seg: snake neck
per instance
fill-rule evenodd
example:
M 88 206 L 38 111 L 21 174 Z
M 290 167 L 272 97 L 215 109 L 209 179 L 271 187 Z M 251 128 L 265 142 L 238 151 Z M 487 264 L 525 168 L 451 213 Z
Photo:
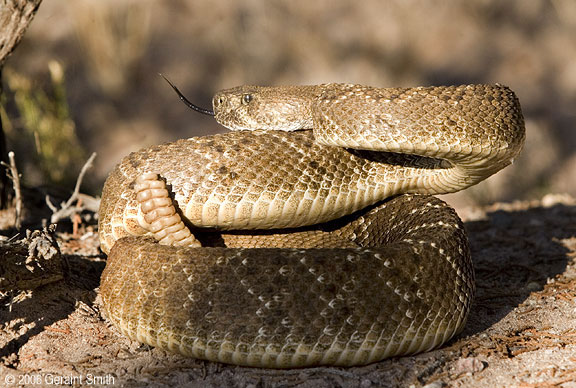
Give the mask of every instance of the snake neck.
M 313 112 L 315 140 L 320 144 L 364 150 L 413 155 L 443 162 L 430 170 L 420 170 L 410 179 L 417 187 L 403 187 L 410 192 L 432 193 L 437 194 L 457 191 L 476 184 L 512 163 L 522 149 L 525 139 L 524 121 L 518 99 L 508 87 L 497 85 L 468 85 L 444 87 L 424 87 L 404 89 L 380 89 L 355 85 L 333 85 L 326 88 Z
M 448 152 L 432 152 L 428 149 L 422 150 L 388 146 L 385 151 L 378 152 L 353 149 L 347 150 L 357 156 L 369 160 L 372 170 L 370 174 L 378 185 L 379 189 L 374 192 L 371 200 L 376 201 L 395 195 L 407 193 L 430 194 L 447 194 L 459 191 L 477 184 L 511 164 L 519 153 L 525 137 L 521 136 L 514 141 L 520 143 L 508 146 L 504 146 L 500 149 L 489 152 L 475 153 L 471 150 L 466 154 L 456 154 Z

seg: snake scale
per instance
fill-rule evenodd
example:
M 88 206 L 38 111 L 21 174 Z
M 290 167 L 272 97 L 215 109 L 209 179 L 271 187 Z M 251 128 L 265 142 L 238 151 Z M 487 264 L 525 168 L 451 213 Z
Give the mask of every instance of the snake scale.
M 248 366 L 283 368 L 322 365 L 362 365 L 390 357 L 429 350 L 449 340 L 463 328 L 474 296 L 474 276 L 465 230 L 454 210 L 431 194 L 454 192 L 477 183 L 511 163 L 521 150 L 526 135 L 519 102 L 512 90 L 498 84 L 405 88 L 377 88 L 347 84 L 325 84 L 313 86 L 265 87 L 243 86 L 218 92 L 212 101 L 216 120 L 234 131 L 212 136 L 192 138 L 145 149 L 128 155 L 110 174 L 104 186 L 99 217 L 101 248 L 109 254 L 100 289 L 107 317 L 124 334 L 136 340 L 196 358 Z

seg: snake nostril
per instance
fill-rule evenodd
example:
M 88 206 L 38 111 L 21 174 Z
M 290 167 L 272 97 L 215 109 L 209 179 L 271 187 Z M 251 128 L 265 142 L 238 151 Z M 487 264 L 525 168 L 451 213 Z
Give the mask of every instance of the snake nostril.
M 215 96 L 213 99 L 212 104 L 213 102 L 213 107 L 219 107 L 224 101 L 224 100 L 222 96 Z

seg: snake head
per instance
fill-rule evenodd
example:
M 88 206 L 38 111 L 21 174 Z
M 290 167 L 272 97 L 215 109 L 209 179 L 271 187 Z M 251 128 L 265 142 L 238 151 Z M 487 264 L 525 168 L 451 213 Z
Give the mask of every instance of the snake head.
M 272 87 L 250 86 L 241 86 L 220 91 L 213 97 L 213 108 L 216 120 L 222 125 L 232 130 L 271 130 L 290 131 L 312 128 L 311 105 L 315 95 L 314 86 L 286 86 Z

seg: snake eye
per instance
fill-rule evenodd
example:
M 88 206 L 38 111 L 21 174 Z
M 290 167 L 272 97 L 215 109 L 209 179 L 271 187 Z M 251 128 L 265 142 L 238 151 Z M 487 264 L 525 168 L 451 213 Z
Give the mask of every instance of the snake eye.
M 247 104 L 251 101 L 252 101 L 253 98 L 251 94 L 243 94 L 242 98 L 242 102 L 245 104 Z

